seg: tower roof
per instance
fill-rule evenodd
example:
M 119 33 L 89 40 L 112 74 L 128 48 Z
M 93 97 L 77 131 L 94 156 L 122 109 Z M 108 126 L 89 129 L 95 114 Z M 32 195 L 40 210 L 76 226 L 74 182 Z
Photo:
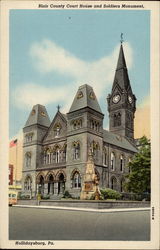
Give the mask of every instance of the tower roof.
M 125 58 L 122 44 L 121 43 L 120 49 L 119 56 L 117 64 L 117 66 L 114 79 L 112 90 L 114 89 L 117 84 L 121 89 L 122 91 L 126 90 L 127 92 L 130 88 L 131 90 L 130 82 L 129 80 L 127 68 Z
M 39 104 L 35 105 L 34 105 L 26 123 L 25 126 L 26 127 L 37 124 L 47 127 L 51 126 L 50 125 L 50 119 L 49 117 L 46 109 L 45 106 L 43 106 Z
M 86 84 L 85 84 L 81 86 L 80 86 L 77 92 L 70 109 L 69 112 L 71 112 L 84 108 L 88 107 L 100 113 L 102 113 L 101 109 L 98 102 L 95 94 L 92 87 Z

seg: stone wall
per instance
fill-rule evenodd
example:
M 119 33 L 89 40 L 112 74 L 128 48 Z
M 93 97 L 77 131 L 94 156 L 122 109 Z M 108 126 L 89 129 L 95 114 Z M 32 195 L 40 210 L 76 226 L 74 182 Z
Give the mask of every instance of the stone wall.
M 40 202 L 40 206 L 52 206 L 67 207 L 86 208 L 100 209 L 121 208 L 137 208 L 150 207 L 150 202 L 146 201 L 84 201 L 76 200 L 72 201 L 68 200 L 41 200 Z M 37 200 L 18 200 L 18 205 L 37 205 Z

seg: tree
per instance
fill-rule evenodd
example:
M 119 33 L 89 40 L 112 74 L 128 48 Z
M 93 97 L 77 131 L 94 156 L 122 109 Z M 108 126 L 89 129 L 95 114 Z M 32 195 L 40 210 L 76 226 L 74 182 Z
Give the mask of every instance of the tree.
M 150 193 L 150 173 L 151 157 L 151 153 L 150 142 L 145 135 L 139 141 L 139 147 L 138 145 L 139 150 L 138 153 L 135 154 L 131 162 L 129 162 L 128 167 L 130 168 L 130 172 L 127 176 L 126 175 L 127 179 L 125 186 L 126 190 L 130 192 L 139 193 L 143 193 L 145 192 Z

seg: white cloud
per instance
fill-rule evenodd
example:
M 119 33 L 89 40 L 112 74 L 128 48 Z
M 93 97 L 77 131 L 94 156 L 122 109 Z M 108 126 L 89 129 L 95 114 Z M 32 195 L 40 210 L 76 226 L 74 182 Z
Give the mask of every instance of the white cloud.
M 68 112 L 72 101 L 77 90 L 79 86 L 86 83 L 92 86 L 98 98 L 102 96 L 106 90 L 108 85 L 110 85 L 113 83 L 114 75 L 118 58 L 119 49 L 119 45 L 107 56 L 105 56 L 96 61 L 91 62 L 87 62 L 80 59 L 68 51 L 55 44 L 54 42 L 48 40 L 44 40 L 38 43 L 34 43 L 31 47 L 30 52 L 34 65 L 38 71 L 42 74 L 46 74 L 50 72 L 54 72 L 58 73 L 64 77 L 67 75 L 74 77 L 74 82 L 70 82 L 66 85 L 62 87 L 56 86 L 51 87 L 47 87 L 40 85 L 36 83 L 25 83 L 20 85 L 15 91 L 15 102 L 18 107 L 26 107 L 28 108 L 38 103 L 45 105 L 52 103 L 63 102 L 64 106 L 62 110 L 64 112 Z M 123 47 L 124 49 L 127 63 L 127 67 L 130 68 L 132 64 L 132 51 L 131 47 L 128 43 L 124 43 Z
M 50 103 L 55 102 L 62 101 L 66 99 L 67 98 L 65 97 L 70 95 L 70 87 L 67 88 L 66 86 L 65 91 L 64 90 L 63 92 L 61 87 L 54 87 L 50 88 L 33 83 L 26 83 L 21 86 L 17 88 L 16 89 L 14 93 L 15 102 L 18 107 L 21 108 L 27 107 L 30 108 L 34 105 L 40 103 L 38 104 L 46 105 Z M 25 92 L 25 96 L 24 94 Z

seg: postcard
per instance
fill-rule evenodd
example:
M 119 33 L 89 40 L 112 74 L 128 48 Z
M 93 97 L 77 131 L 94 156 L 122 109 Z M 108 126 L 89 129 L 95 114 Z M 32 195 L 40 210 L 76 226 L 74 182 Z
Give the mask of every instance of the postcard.
M 1 221 L 0 240 L 0 248 L 17 249 L 153 249 L 159 249 L 159 180 L 159 140 L 159 98 L 159 1 L 18 1 L 1 0 L 1 72 L 0 99 L 1 121 L 0 125 L 1 137 L 1 185 L 0 198 L 1 202 L 0 217 Z

